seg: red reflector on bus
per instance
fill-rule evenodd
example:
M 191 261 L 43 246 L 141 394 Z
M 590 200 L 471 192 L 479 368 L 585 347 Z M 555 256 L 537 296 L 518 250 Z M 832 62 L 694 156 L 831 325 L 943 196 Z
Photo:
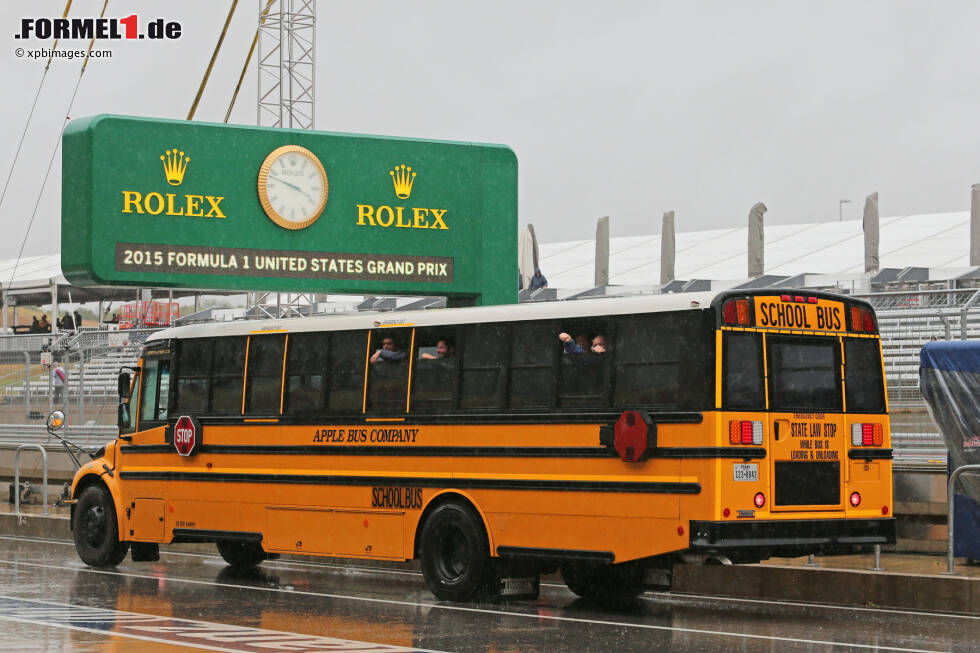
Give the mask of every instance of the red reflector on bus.
M 680 537 L 681 536 L 684 534 L 684 527 L 682 526 L 678 526 L 677 529 L 677 533 Z
M 761 492 L 757 492 L 754 497 L 754 503 L 757 508 L 761 509 L 765 505 L 766 499 L 765 495 Z
M 795 302 L 799 303 L 803 303 L 805 302 L 805 298 L 802 296 L 795 296 L 794 299 Z
M 727 518 L 728 517 L 730 516 L 731 512 L 729 508 L 724 508 L 723 511 L 723 517 Z
M 741 444 L 753 444 L 753 439 L 752 437 L 753 433 L 753 426 L 751 421 L 741 421 Z
M 889 509 L 888 506 L 883 506 L 881 510 L 881 511 L 883 515 L 887 515 L 889 513 Z
M 781 295 L 781 301 L 787 302 L 791 301 L 791 296 L 789 295 Z
M 812 297 L 812 296 L 807 298 L 808 303 L 815 304 L 819 303 L 818 302 L 818 300 L 816 297 Z
M 876 332 L 876 327 L 874 317 L 870 310 L 866 309 L 862 310 L 863 318 L 863 331 L 871 333 Z
M 723 322 L 728 325 L 732 325 L 737 323 L 737 316 L 735 302 L 734 300 L 728 300 L 723 307 Z
M 865 423 L 861 425 L 862 431 L 862 446 L 872 446 L 873 442 L 873 425 Z
M 861 495 L 856 491 L 851 493 L 850 498 L 850 504 L 855 508 L 859 506 L 861 502 Z

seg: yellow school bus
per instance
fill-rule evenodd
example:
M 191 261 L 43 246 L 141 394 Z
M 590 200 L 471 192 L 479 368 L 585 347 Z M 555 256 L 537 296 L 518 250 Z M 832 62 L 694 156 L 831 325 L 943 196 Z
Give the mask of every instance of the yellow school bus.
M 669 588 L 672 565 L 679 560 L 746 564 L 775 556 L 855 552 L 894 542 L 889 421 L 879 336 L 872 306 L 848 297 L 797 289 L 700 293 L 196 325 L 163 330 L 148 340 L 137 368 L 120 374 L 119 438 L 77 472 L 73 482 L 72 528 L 79 556 L 90 566 L 116 565 L 131 551 L 134 560 L 157 560 L 159 543 L 214 542 L 229 565 L 246 568 L 283 553 L 403 561 L 418 558 L 429 589 L 441 599 L 463 600 L 485 591 L 534 595 L 540 573 L 559 569 L 569 587 L 584 598 L 605 599 L 635 595 L 649 588 Z

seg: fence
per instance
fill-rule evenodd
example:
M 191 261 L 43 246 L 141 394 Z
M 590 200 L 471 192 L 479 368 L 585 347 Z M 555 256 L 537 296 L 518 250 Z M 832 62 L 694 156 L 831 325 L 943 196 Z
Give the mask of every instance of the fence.
M 120 368 L 134 365 L 145 340 L 155 329 L 111 330 L 102 328 L 58 334 L 49 348 L 55 361 L 63 367 L 67 380 L 64 390 L 58 390 L 53 381 L 51 369 L 41 363 L 41 347 L 53 339 L 50 334 L 0 337 L 0 422 L 8 432 L 12 426 L 42 424 L 48 412 L 56 407 L 65 410 L 71 426 L 113 426 L 116 420 L 117 390 L 116 380 Z

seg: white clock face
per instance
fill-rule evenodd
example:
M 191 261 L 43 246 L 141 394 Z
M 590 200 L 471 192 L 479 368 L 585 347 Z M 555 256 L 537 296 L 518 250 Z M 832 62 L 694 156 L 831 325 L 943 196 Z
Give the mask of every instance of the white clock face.
M 300 229 L 313 223 L 323 211 L 328 193 L 327 179 L 322 165 L 311 151 L 296 146 L 284 146 L 271 153 L 266 159 L 259 177 L 259 192 L 263 207 L 271 219 L 282 227 L 290 229 Z

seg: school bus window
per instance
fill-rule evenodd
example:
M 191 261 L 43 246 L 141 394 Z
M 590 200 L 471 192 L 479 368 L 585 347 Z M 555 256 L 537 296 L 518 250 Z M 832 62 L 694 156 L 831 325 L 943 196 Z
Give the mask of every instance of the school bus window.
M 616 389 L 615 404 L 621 405 L 653 404 L 663 406 L 673 406 L 678 404 L 680 391 L 679 374 L 680 357 L 688 345 L 682 342 L 680 335 L 666 317 L 656 316 L 643 316 L 635 318 L 623 318 L 618 327 L 616 370 Z
M 285 343 L 285 335 L 253 335 L 249 340 L 245 409 L 247 413 L 279 413 L 282 378 L 283 354 Z
M 550 322 L 528 322 L 514 324 L 512 343 L 510 393 L 510 406 L 514 408 L 543 408 L 553 406 L 555 401 L 555 385 L 554 364 L 559 345 L 556 339 L 557 324 Z
M 140 412 L 140 418 L 141 422 L 155 421 L 156 417 L 157 394 L 159 374 L 159 360 L 151 360 L 144 363 L 143 368 L 143 382 L 141 387 Z
M 840 345 L 837 339 L 816 340 L 803 338 L 769 337 L 767 355 L 769 367 L 769 398 L 771 410 L 802 411 L 840 411 L 842 407 L 840 368 Z
M 361 413 L 363 405 L 364 371 L 367 331 L 344 331 L 332 333 L 328 358 L 330 373 L 328 396 L 328 407 L 330 412 L 338 414 Z
M 372 333 L 371 357 L 369 363 L 369 384 L 367 392 L 367 407 L 368 411 L 393 412 L 405 412 L 409 370 L 408 350 L 411 334 L 411 330 L 379 330 Z
M 460 407 L 468 409 L 495 409 L 501 407 L 506 377 L 502 361 L 506 361 L 510 353 L 510 329 L 508 324 L 466 325 L 462 344 L 462 380 L 460 392 Z
M 242 405 L 243 380 L 245 360 L 245 337 L 225 337 L 215 339 L 211 380 L 211 411 L 216 413 L 231 412 L 240 413 Z
M 608 406 L 611 372 L 613 356 L 609 346 L 593 347 L 608 341 L 609 328 L 607 323 L 594 321 L 586 323 L 563 323 L 559 329 L 570 338 L 568 342 L 560 338 L 563 355 L 559 356 L 557 363 L 558 371 L 558 407 L 569 409 L 600 408 Z
M 885 413 L 885 400 L 879 344 L 879 340 L 863 338 L 844 338 L 844 348 L 846 401 L 848 412 L 873 413 Z
M 286 356 L 284 410 L 285 414 L 316 414 L 322 412 L 325 397 L 324 393 L 328 372 L 328 354 L 329 334 L 322 333 L 289 334 Z
M 764 378 L 763 371 L 762 338 L 761 334 L 727 332 L 724 337 L 723 346 L 723 388 L 722 405 L 728 410 L 764 410 Z
M 178 350 L 177 369 L 177 393 L 175 409 L 182 413 L 199 413 L 208 411 L 209 380 L 213 343 L 213 339 L 189 339 L 181 341 Z
M 443 329 L 437 331 L 433 330 L 419 329 L 416 334 L 417 353 L 412 373 L 411 392 L 411 411 L 416 412 L 437 412 L 441 410 L 452 410 L 455 406 L 456 389 L 458 382 L 458 361 L 455 348 L 455 338 L 447 335 Z

